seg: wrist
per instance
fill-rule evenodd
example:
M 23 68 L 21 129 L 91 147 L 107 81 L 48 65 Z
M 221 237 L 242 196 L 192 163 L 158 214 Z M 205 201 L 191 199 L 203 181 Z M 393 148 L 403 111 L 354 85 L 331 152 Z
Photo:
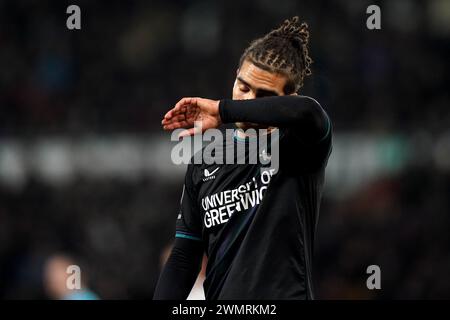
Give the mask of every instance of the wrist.
M 222 99 L 218 101 L 218 106 L 219 122 L 222 124 L 227 122 L 226 117 L 226 104 L 225 99 Z

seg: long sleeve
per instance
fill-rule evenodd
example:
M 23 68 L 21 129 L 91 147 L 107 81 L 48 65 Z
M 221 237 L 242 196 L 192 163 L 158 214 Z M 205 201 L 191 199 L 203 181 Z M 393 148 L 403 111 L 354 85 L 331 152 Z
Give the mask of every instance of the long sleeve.
M 283 128 L 293 129 L 297 137 L 304 142 L 316 142 L 321 140 L 329 133 L 331 124 L 326 113 L 317 101 L 307 96 L 277 96 L 246 100 L 233 100 L 225 99 L 220 101 L 219 108 L 220 117 L 223 123 L 240 122 L 247 122 Z
M 174 246 L 161 274 L 155 290 L 153 300 L 185 300 L 188 296 L 195 282 L 201 268 L 201 264 L 203 256 L 203 246 L 201 242 L 193 240 L 181 238 L 176 238 Z

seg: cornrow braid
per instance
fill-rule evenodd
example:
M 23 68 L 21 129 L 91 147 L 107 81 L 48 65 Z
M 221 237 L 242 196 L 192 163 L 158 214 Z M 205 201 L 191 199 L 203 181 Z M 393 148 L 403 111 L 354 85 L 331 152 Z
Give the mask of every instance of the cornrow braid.
M 240 68 L 245 60 L 247 60 L 259 67 L 270 72 L 279 73 L 287 76 L 288 80 L 284 90 L 286 94 L 297 92 L 303 85 L 305 77 L 311 75 L 311 71 L 310 66 L 313 62 L 309 55 L 308 47 L 309 39 L 308 25 L 304 22 L 300 24 L 299 17 L 295 17 L 285 20 L 278 28 L 271 31 L 264 36 L 251 42 L 249 46 L 244 52 L 240 59 L 239 66 Z

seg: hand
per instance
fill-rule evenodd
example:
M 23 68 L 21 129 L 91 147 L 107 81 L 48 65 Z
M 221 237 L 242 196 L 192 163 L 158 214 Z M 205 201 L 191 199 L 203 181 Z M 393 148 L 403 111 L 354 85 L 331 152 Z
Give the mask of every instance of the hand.
M 220 127 L 221 121 L 219 111 L 219 101 L 195 97 L 182 98 L 174 107 L 174 108 L 167 112 L 161 122 L 164 130 L 172 130 L 180 128 L 187 129 L 180 133 L 179 137 L 191 136 L 200 132 L 200 128 L 193 126 L 197 121 L 201 123 L 201 133 L 208 129 Z

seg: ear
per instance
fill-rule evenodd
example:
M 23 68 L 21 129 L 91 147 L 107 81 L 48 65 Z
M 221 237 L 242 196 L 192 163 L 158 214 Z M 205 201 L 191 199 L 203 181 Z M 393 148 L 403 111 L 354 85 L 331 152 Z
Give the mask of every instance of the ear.
M 236 70 L 236 77 L 239 73 L 240 69 L 238 67 Z

